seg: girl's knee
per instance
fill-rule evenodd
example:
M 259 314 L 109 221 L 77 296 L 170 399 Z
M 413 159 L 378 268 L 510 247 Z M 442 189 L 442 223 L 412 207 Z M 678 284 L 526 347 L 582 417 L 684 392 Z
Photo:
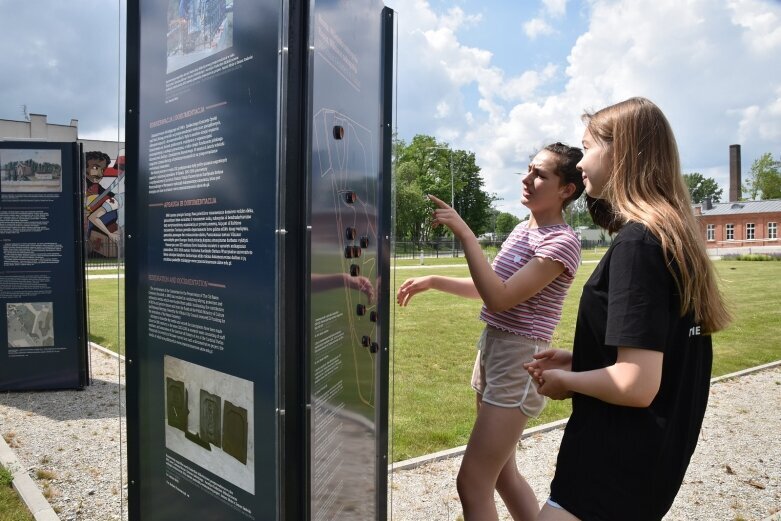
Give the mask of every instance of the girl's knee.
M 474 472 L 470 472 L 469 469 L 462 466 L 458 473 L 456 480 L 456 485 L 459 496 L 462 501 L 479 496 L 485 486 L 485 480 L 481 480 Z M 490 487 L 491 494 L 493 491 L 493 487 Z
M 462 497 L 469 489 L 469 474 L 462 467 L 459 471 L 456 478 L 456 485 L 459 496 Z
M 502 472 L 497 479 L 495 489 L 501 494 L 515 490 L 519 484 L 521 480 L 520 474 L 517 471 L 513 474 L 506 472 Z

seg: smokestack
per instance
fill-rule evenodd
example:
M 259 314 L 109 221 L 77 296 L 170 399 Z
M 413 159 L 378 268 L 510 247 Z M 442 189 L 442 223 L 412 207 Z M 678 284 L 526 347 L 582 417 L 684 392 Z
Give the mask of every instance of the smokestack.
M 740 200 L 742 196 L 741 189 L 741 148 L 739 144 L 734 144 L 729 147 L 730 180 L 729 193 L 729 202 L 735 202 Z

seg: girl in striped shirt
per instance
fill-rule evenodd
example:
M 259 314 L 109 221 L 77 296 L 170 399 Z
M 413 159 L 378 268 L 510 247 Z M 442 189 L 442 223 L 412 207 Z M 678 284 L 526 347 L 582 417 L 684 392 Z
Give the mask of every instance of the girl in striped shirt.
M 537 498 L 516 467 L 515 448 L 528 419 L 538 416 L 546 403 L 522 364 L 532 361 L 534 354 L 549 348 L 553 331 L 560 318 L 564 299 L 580 262 L 580 242 L 573 230 L 564 222 L 563 211 L 569 203 L 579 197 L 584 187 L 581 173 L 575 168 L 582 156 L 580 149 L 556 143 L 546 147 L 534 157 L 522 182 L 521 202 L 530 210 L 530 217 L 515 228 L 502 246 L 492 265 L 487 263 L 474 233 L 452 208 L 431 194 L 427 197 L 436 204 L 433 224 L 449 227 L 463 246 L 471 277 L 457 278 L 433 275 L 408 279 L 400 287 L 396 296 L 399 306 L 406 306 L 415 294 L 434 289 L 462 297 L 482 299 L 484 304 L 479 318 L 487 324 L 477 344 L 478 350 L 472 377 L 472 386 L 477 394 L 477 416 L 457 478 L 457 487 L 466 521 L 498 519 L 494 498 L 494 490 L 498 491 L 514 520 L 535 519 L 539 510 Z

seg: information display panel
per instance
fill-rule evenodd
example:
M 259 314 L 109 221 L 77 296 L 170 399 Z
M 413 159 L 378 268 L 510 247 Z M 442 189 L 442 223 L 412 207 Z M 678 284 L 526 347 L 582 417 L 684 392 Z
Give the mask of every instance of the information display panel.
M 390 198 L 389 170 L 390 145 L 389 92 L 384 82 L 390 66 L 390 48 L 384 45 L 385 26 L 390 26 L 391 11 L 385 10 L 381 1 L 314 0 L 310 19 L 311 73 L 310 273 L 309 326 L 309 393 L 311 405 L 309 428 L 310 520 L 368 520 L 385 518 L 387 456 L 387 364 L 389 204 Z
M 277 519 L 278 483 L 276 260 L 278 121 L 278 72 L 281 2 L 270 0 L 139 0 L 128 5 L 128 170 L 138 173 L 128 177 L 127 270 L 129 517 L 146 521 L 180 519 Z
M 70 388 L 81 388 L 88 384 L 88 368 L 85 317 L 84 271 L 82 242 L 81 175 L 79 149 L 76 143 L 2 141 L 0 147 L 0 313 L 0 390 L 36 390 Z

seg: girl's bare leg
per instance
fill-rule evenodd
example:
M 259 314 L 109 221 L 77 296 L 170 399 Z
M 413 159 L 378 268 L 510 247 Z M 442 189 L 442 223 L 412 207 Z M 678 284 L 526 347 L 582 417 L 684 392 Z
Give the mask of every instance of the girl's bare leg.
M 514 521 L 535 520 L 539 512 L 539 507 L 537 499 L 532 489 L 518 470 L 516 462 L 516 452 L 514 449 L 501 471 L 497 480 L 496 488 Z
M 498 481 L 501 473 L 512 457 L 512 465 L 503 481 L 502 488 L 509 494 L 513 486 L 518 483 L 512 477 L 513 470 L 517 475 L 514 458 L 517 442 L 527 422 L 528 418 L 517 408 L 505 408 L 482 403 L 478 407 L 477 418 L 470 437 L 457 479 L 457 486 L 463 509 L 465 521 L 475 520 L 486 521 L 498 519 L 494 498 L 494 489 L 499 486 Z M 521 499 L 512 502 L 514 520 L 534 520 L 538 511 L 538 505 L 533 493 L 529 490 L 532 500 L 528 508 L 528 517 L 515 517 L 517 513 L 525 516 L 526 508 L 515 505 L 527 500 Z M 522 497 L 526 498 L 529 494 L 522 493 Z

